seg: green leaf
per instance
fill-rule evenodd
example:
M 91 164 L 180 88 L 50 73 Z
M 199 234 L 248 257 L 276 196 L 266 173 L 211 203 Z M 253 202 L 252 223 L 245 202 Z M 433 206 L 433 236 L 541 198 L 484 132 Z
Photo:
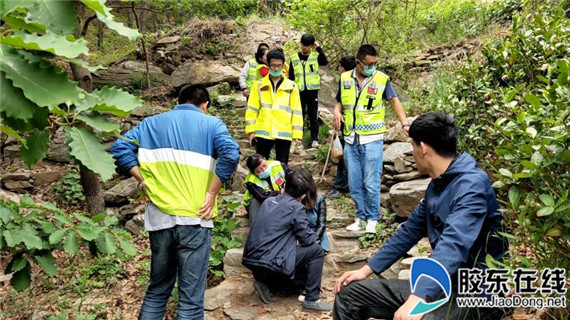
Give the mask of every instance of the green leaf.
M 518 188 L 514 186 L 513 186 L 509 189 L 508 194 L 509 202 L 510 202 L 513 207 L 513 208 L 517 208 L 519 204 L 520 198 L 520 192 Z
M 532 176 L 530 172 L 521 172 L 513 174 L 513 178 L 519 179 L 526 178 L 530 178 Z
M 28 262 L 25 257 L 21 254 L 16 254 L 11 261 L 8 266 L 10 267 L 8 271 L 10 273 L 16 272 L 22 270 L 28 263 Z
M 28 288 L 31 283 L 31 268 L 30 264 L 26 262 L 26 266 L 17 272 L 13 274 L 11 279 L 10 282 L 12 286 L 16 291 L 21 292 L 27 288 Z
M 18 133 L 18 132 L 9 127 L 2 125 L 0 125 L 0 131 L 10 136 L 18 141 L 23 145 L 25 145 L 26 141 L 26 140 L 21 137 Z
M 20 238 L 21 236 L 23 242 L 26 246 L 28 250 L 35 249 L 41 249 L 44 247 L 41 239 L 37 234 L 37 232 L 31 225 L 27 224 L 28 225 L 24 225 L 24 229 L 20 231 L 18 231 L 19 233 Z
M 100 232 L 97 232 L 97 230 L 85 224 L 80 224 L 75 230 L 79 235 L 82 238 L 87 241 L 91 241 L 95 239 L 99 236 Z
M 79 59 L 68 59 L 66 60 L 76 65 L 86 69 L 91 72 L 95 72 L 101 69 L 105 69 L 106 68 L 101 65 L 96 66 L 92 66 L 87 62 L 83 60 Z
M 562 212 L 570 209 L 570 203 L 566 203 L 566 204 L 561 205 L 557 207 L 556 208 L 555 212 Z
M 60 229 L 50 234 L 49 239 L 49 244 L 53 245 L 61 242 L 61 241 L 66 233 L 67 233 L 68 229 Z
M 39 107 L 25 97 L 21 89 L 14 87 L 11 81 L 7 79 L 4 72 L 0 72 L 0 104 L 4 113 L 8 116 L 17 119 L 27 120 L 32 118 L 35 110 Z
M 537 216 L 540 217 L 547 216 L 553 213 L 554 212 L 554 208 L 552 207 L 544 207 L 537 211 Z
M 84 128 L 71 127 L 73 128 L 66 128 L 66 134 L 69 140 L 70 154 L 85 167 L 94 172 L 99 174 L 103 180 L 107 180 L 111 178 L 115 171 L 115 167 L 113 159 L 111 155 L 105 151 L 105 147 L 101 144 L 99 139 L 91 132 Z
M 529 169 L 536 169 L 537 167 L 538 166 L 534 163 L 530 161 L 526 160 L 523 160 L 519 162 L 526 168 Z
M 123 117 L 129 114 L 133 110 L 142 105 L 143 105 L 144 101 L 133 95 L 120 89 L 113 87 L 105 87 L 100 90 L 96 90 L 79 102 L 78 105 L 77 111 L 93 110 L 111 113 L 116 116 Z
M 533 127 L 528 127 L 527 129 L 526 127 L 526 132 L 530 134 L 533 139 L 535 138 L 537 134 L 537 130 Z
M 492 184 L 493 189 L 494 188 L 498 189 L 502 188 L 505 185 L 502 181 L 498 180 L 496 181 Z
M 2 233 L 6 242 L 6 246 L 13 248 L 17 245 L 22 242 L 22 237 L 21 239 L 19 232 L 18 234 L 18 230 L 4 230 Z
M 122 250 L 123 250 L 124 253 L 128 255 L 133 256 L 137 254 L 137 251 L 134 245 L 127 240 L 122 238 L 123 237 L 117 237 L 118 240 Z
M 96 13 L 97 17 L 101 22 L 105 23 L 108 28 L 113 30 L 120 34 L 129 38 L 129 40 L 133 41 L 137 39 L 141 36 L 138 30 L 126 27 L 121 23 L 115 21 L 110 9 L 105 6 L 105 0 L 81 0 L 81 2 L 91 9 Z
M 568 82 L 568 73 L 566 72 L 562 72 L 558 75 L 557 79 L 557 83 L 561 86 L 565 86 Z
M 98 214 L 92 217 L 92 220 L 95 222 L 99 222 L 104 220 L 107 216 L 107 214 L 103 213 L 99 213 L 101 214 Z
M 98 249 L 102 252 L 106 254 L 113 254 L 116 252 L 117 248 L 115 244 L 115 240 L 111 234 L 109 233 L 103 233 L 95 240 Z
M 534 95 L 529 93 L 530 94 L 525 95 L 525 99 L 529 104 L 533 105 L 533 106 L 538 108 L 542 106 L 542 103 L 541 103 L 539 98 Z
M 1 202 L 0 203 L 0 220 L 5 224 L 7 224 L 12 218 L 16 213 L 16 211 L 12 208 L 6 205 L 5 203 Z
M 47 274 L 51 276 L 55 276 L 57 273 L 57 268 L 55 260 L 51 253 L 52 252 L 47 251 L 41 255 L 38 255 L 34 256 L 34 257 L 36 261 Z
M 542 155 L 539 151 L 535 151 L 531 157 L 531 162 L 535 164 L 536 167 L 540 166 L 540 164 L 544 161 L 544 157 Z
M 551 206 L 554 207 L 555 203 L 554 198 L 549 194 L 540 194 L 539 197 L 542 203 L 547 206 Z
M 35 0 L 32 5 L 28 7 L 28 14 L 25 21 L 35 21 L 45 25 L 48 31 L 52 31 L 58 34 L 63 35 L 73 34 L 77 25 L 76 14 L 73 3 L 72 1 Z
M 56 231 L 57 231 L 56 227 L 54 225 L 51 221 L 38 219 L 37 218 L 36 222 L 41 228 L 45 234 L 51 234 Z
M 118 124 L 112 123 L 108 120 L 106 116 L 95 112 L 85 112 L 80 114 L 75 118 L 83 122 L 95 130 L 103 132 L 110 132 L 117 133 L 120 131 L 120 127 Z
M 64 243 L 63 247 L 65 251 L 69 254 L 75 254 L 78 250 L 79 244 L 78 246 L 78 241 L 77 237 L 74 232 L 69 232 Z
M 558 228 L 553 228 L 549 230 L 548 230 L 546 234 L 546 236 L 554 237 L 558 237 L 561 236 L 562 233 L 560 229 Z
M 10 16 L 6 16 L 8 17 L 3 17 L 2 20 L 6 22 L 11 28 L 18 29 L 23 29 L 32 32 L 39 33 L 43 33 L 46 31 L 46 27 L 43 25 L 39 23 L 30 22 L 30 23 L 26 22 L 23 18 Z
M 4 0 L 0 1 L 0 18 L 1 16 L 3 21 L 5 16 L 9 13 L 21 7 L 25 8 L 29 6 L 30 2 L 29 0 Z
M 16 52 L 17 51 L 9 46 L 0 44 L 0 70 L 5 72 L 7 78 L 12 80 L 13 85 L 23 90 L 24 96 L 39 106 L 50 106 L 57 105 L 64 102 L 77 100 L 81 91 L 75 82 L 69 81 L 67 73 L 63 72 L 57 72 L 54 67 L 43 63 L 29 62 Z
M 22 146 L 20 149 L 20 153 L 23 161 L 29 166 L 31 166 L 40 160 L 45 157 L 49 149 L 50 140 L 49 137 L 49 132 L 45 131 L 34 130 L 31 135 L 27 139 L 26 146 Z
M 487 253 L 485 259 L 486 265 L 490 268 L 496 268 L 497 266 L 495 262 L 495 260 L 492 255 L 488 254 Z
M 72 225 L 72 220 L 67 217 L 61 214 L 55 214 L 53 218 L 65 225 Z
M 510 178 L 512 178 L 513 177 L 511 171 L 510 171 L 507 169 L 501 168 L 500 170 L 499 168 L 499 173 L 504 176 Z
M 28 50 L 36 50 L 48 52 L 58 56 L 64 57 L 72 59 L 84 54 L 88 54 L 89 50 L 85 41 L 81 38 L 76 40 L 72 35 L 64 36 L 49 32 L 43 35 L 25 33 L 24 31 L 18 30 L 11 35 L 5 36 L 0 36 L 0 43 L 22 48 Z

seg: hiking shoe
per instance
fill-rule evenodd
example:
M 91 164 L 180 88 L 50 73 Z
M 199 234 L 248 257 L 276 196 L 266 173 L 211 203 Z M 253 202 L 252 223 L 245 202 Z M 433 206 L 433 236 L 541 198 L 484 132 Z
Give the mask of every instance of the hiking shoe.
M 344 196 L 344 193 L 341 192 L 335 189 L 334 189 L 330 191 L 325 195 L 326 198 L 331 199 L 335 199 L 340 198 Z
M 303 310 L 319 312 L 327 312 L 332 311 L 333 307 L 333 305 L 329 303 L 324 301 L 319 300 L 314 302 L 309 302 L 307 301 L 303 302 Z
M 268 304 L 272 303 L 277 301 L 277 299 L 272 296 L 269 290 L 269 289 L 263 282 L 259 281 L 255 281 L 254 283 L 254 287 L 263 303 Z
M 305 301 L 306 291 L 307 290 L 302 290 L 301 294 L 299 295 L 298 300 L 299 302 L 303 302 Z
M 358 231 L 360 230 L 360 226 L 361 220 L 358 218 L 356 218 L 354 223 L 346 227 L 346 230 L 353 231 Z
M 365 232 L 366 233 L 376 234 L 376 227 L 378 222 L 377 221 L 369 220 L 366 225 Z
M 319 142 L 315 140 L 313 142 L 312 140 L 311 147 L 312 148 L 319 148 L 320 146 Z

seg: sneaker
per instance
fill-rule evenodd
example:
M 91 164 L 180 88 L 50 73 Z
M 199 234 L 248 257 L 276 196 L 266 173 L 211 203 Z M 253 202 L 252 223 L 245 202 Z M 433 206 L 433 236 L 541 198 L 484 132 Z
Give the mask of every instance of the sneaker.
M 305 296 L 306 295 L 303 294 L 299 295 L 298 300 L 300 302 L 304 302 L 305 300 Z
M 376 227 L 378 223 L 379 222 L 371 220 L 367 222 L 365 232 L 368 233 L 376 234 Z
M 353 231 L 358 231 L 360 230 L 360 226 L 361 220 L 358 218 L 356 218 L 354 223 L 346 227 L 346 230 Z
M 308 301 L 303 302 L 303 310 L 310 311 L 323 312 L 327 312 L 332 311 L 333 307 L 333 305 L 329 303 L 324 301 L 318 300 L 319 301 L 311 302 L 306 302 Z
M 311 148 L 316 148 L 320 147 L 320 145 L 318 141 L 314 140 L 313 142 L 312 140 Z
M 340 198 L 344 196 L 344 193 L 341 192 L 335 189 L 330 190 L 325 196 L 325 197 L 329 199 L 333 199 Z
M 268 304 L 272 303 L 277 301 L 277 299 L 272 296 L 269 290 L 269 289 L 263 282 L 259 281 L 255 281 L 254 283 L 254 287 L 263 303 Z

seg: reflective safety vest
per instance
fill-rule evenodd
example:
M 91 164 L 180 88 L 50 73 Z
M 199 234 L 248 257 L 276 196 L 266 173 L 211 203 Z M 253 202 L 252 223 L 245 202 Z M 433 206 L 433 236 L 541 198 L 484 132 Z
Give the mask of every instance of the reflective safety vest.
M 383 94 L 386 84 L 389 79 L 387 75 L 377 70 L 372 78 L 367 81 L 369 82 L 364 83 L 359 95 L 357 97 L 357 79 L 353 78 L 352 74 L 356 70 L 351 70 L 341 74 L 341 101 L 343 109 L 345 124 L 344 134 L 348 135 L 353 131 L 360 135 L 369 135 L 382 133 L 386 131 L 385 122 L 385 107 L 383 99 Z
M 247 134 L 254 132 L 256 137 L 272 140 L 278 139 L 285 140 L 302 139 L 303 133 L 303 122 L 299 91 L 295 83 L 290 80 L 285 78 L 275 93 L 269 76 L 256 81 L 252 87 L 249 98 L 245 116 L 246 124 L 245 130 Z
M 298 86 L 300 91 L 307 90 L 320 90 L 320 80 L 318 58 L 318 52 L 312 51 L 309 55 L 307 60 L 304 66 L 297 53 L 291 57 L 291 66 L 293 69 L 295 77 L 295 81 Z
M 251 58 L 248 63 L 249 63 L 248 76 L 247 74 L 246 83 L 247 89 L 250 90 L 252 85 L 254 81 L 258 80 L 260 78 L 258 69 L 262 67 L 263 65 L 257 63 L 256 59 L 255 58 Z
M 270 176 L 271 186 L 266 179 L 261 179 L 251 172 L 249 172 L 244 181 L 244 186 L 246 182 L 250 182 L 262 188 L 266 191 L 280 191 L 285 185 L 285 172 L 279 161 L 269 160 L 267 161 L 270 172 Z M 252 197 L 246 187 L 246 191 L 244 195 L 244 204 L 249 205 Z

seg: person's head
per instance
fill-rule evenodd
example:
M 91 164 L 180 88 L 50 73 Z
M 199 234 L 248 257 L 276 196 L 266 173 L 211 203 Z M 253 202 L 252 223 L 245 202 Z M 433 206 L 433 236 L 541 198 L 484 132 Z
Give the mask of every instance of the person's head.
M 283 69 L 283 68 L 285 61 L 285 56 L 282 50 L 276 49 L 272 49 L 267 55 L 267 63 L 270 69 L 270 76 L 274 77 L 276 78 L 281 76 Z
M 269 50 L 270 46 L 269 48 L 269 44 L 262 42 L 263 43 L 259 43 L 257 50 L 259 50 L 261 48 L 265 48 Z
M 258 154 L 254 154 L 254 155 L 248 157 L 246 161 L 246 165 L 250 171 L 252 173 L 257 176 L 261 179 L 265 179 L 268 178 L 270 173 L 268 169 L 268 163 L 266 159 L 262 155 Z
M 267 52 L 269 51 L 268 47 L 263 46 L 259 46 L 257 50 L 255 56 L 255 58 L 258 63 L 262 63 L 265 64 L 267 63 L 266 58 Z
M 303 34 L 300 41 L 301 47 L 301 52 L 306 55 L 309 54 L 315 43 L 315 38 L 313 35 L 309 34 Z
M 208 92 L 204 86 L 195 84 L 197 85 L 188 85 L 181 88 L 179 93 L 178 100 L 178 104 L 191 104 L 199 108 L 202 112 L 207 113 L 207 109 L 210 102 L 210 96 Z
M 345 56 L 341 58 L 339 64 L 339 70 L 337 70 L 341 73 L 352 70 L 353 69 L 356 67 L 356 60 L 354 56 Z
M 311 180 L 310 187 L 306 194 L 306 196 L 302 199 L 302 203 L 305 207 L 307 209 L 313 209 L 315 205 L 317 198 L 317 186 L 309 172 L 310 180 Z M 309 171 L 304 170 L 307 172 Z
M 376 66 L 378 61 L 378 52 L 372 45 L 366 44 L 360 47 L 356 56 L 357 70 L 359 73 L 366 77 L 372 76 L 376 70 Z
M 438 161 L 441 158 L 453 158 L 457 155 L 458 133 L 459 133 L 453 116 L 440 111 L 431 111 L 416 118 L 411 125 L 409 131 L 409 135 L 412 139 L 413 151 L 413 155 L 416 161 L 419 171 L 423 173 L 428 173 L 433 165 L 434 161 Z
M 297 200 L 302 201 L 306 197 L 308 192 L 313 188 L 317 189 L 316 188 L 315 183 L 310 172 L 305 169 L 301 169 L 296 171 L 290 172 L 286 177 L 286 181 L 285 192 Z

